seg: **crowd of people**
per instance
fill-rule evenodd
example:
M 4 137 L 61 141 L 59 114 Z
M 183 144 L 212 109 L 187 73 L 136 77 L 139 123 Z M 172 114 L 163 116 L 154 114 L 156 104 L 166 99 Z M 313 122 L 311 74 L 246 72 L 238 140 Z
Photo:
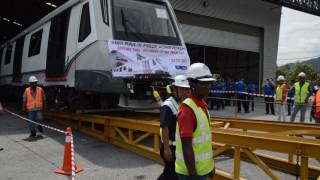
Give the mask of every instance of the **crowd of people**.
M 297 77 L 297 81 L 292 80 L 287 82 L 286 79 L 283 75 L 279 75 L 275 81 L 271 78 L 265 79 L 262 89 L 265 103 L 265 114 L 278 115 L 278 120 L 285 121 L 287 116 L 291 116 L 289 121 L 294 121 L 296 116 L 299 111 L 301 112 L 300 118 L 300 122 L 305 122 L 305 114 L 306 110 L 309 105 L 309 98 L 313 95 L 315 96 L 317 91 L 320 86 L 320 73 L 318 73 L 316 82 L 312 83 L 306 82 L 306 75 L 304 72 L 300 72 Z M 247 82 L 243 79 L 235 82 L 231 80 L 225 81 L 221 79 L 218 79 L 212 83 L 210 93 L 206 101 L 210 109 L 220 110 L 225 108 L 225 106 L 236 105 L 239 114 L 243 109 L 245 113 L 249 113 L 250 107 L 253 112 L 255 107 L 255 102 L 254 98 L 256 93 L 258 93 L 257 84 L 251 82 Z M 313 107 L 311 116 L 315 118 L 316 107 Z M 314 98 L 314 106 L 316 102 Z

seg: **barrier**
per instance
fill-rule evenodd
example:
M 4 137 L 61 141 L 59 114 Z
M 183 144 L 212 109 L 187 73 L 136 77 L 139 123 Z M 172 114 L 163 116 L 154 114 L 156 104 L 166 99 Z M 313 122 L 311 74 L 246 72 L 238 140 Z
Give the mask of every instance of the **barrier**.
M 303 136 L 320 136 L 320 127 L 310 125 L 295 123 L 285 123 L 269 121 L 260 121 L 226 118 L 213 118 L 211 124 L 214 128 L 212 132 L 214 148 L 213 152 L 216 157 L 223 153 L 228 154 L 234 157 L 234 170 L 232 173 L 224 172 L 218 169 L 216 171 L 215 179 L 241 179 L 240 174 L 241 165 L 240 159 L 250 160 L 263 170 L 266 174 L 273 179 L 280 179 L 273 172 L 271 168 L 281 169 L 298 175 L 302 180 L 306 180 L 310 177 L 316 177 L 320 176 L 320 168 L 309 165 L 309 159 L 312 158 L 320 159 L 320 140 L 307 138 L 303 138 Z M 58 112 L 46 112 L 45 115 L 49 118 L 54 119 L 64 124 L 72 126 L 78 130 L 98 138 L 102 140 L 129 150 L 162 163 L 159 153 L 159 116 L 145 113 L 137 115 L 133 113 L 111 114 L 107 116 L 97 115 L 71 114 Z M 287 154 L 288 159 L 283 158 L 257 152 L 257 150 L 264 150 L 283 153 Z M 293 161 L 293 155 L 298 155 L 298 161 Z M 295 171 L 298 166 L 299 172 Z
M 61 168 L 56 169 L 55 172 L 62 174 L 69 175 L 71 175 L 71 179 L 74 180 L 75 180 L 75 174 L 83 170 L 84 169 L 75 165 L 74 156 L 74 146 L 73 137 L 72 133 L 71 128 L 68 127 L 65 131 L 59 129 L 40 123 L 36 122 L 24 117 L 17 114 L 7 109 L 4 109 L 4 112 L 6 112 L 12 115 L 21 119 L 37 125 L 39 125 L 50 130 L 66 135 L 66 139 L 64 153 L 64 158 L 63 167 Z

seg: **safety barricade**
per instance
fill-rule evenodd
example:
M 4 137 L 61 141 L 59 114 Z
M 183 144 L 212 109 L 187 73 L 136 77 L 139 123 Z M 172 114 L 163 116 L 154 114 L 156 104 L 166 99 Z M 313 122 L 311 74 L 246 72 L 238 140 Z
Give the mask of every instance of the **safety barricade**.
M 71 176 L 71 180 L 75 180 L 75 174 L 83 170 L 84 169 L 76 165 L 74 157 L 74 143 L 72 131 L 70 127 L 67 127 L 65 132 L 62 130 L 57 128 L 46 125 L 45 124 L 36 122 L 17 114 L 7 109 L 4 109 L 4 112 L 6 112 L 12 115 L 28 122 L 31 123 L 38 125 L 53 131 L 56 132 L 63 134 L 66 136 L 66 140 L 64 146 L 64 155 L 63 166 L 60 168 L 58 168 L 54 171 L 57 173 Z
M 234 169 L 233 173 L 226 172 L 216 169 L 216 174 L 214 179 L 242 179 L 240 176 L 240 159 L 249 160 L 254 163 L 264 171 L 267 175 L 273 179 L 279 179 L 279 177 L 273 172 L 271 168 L 281 169 L 298 175 L 302 180 L 306 180 L 310 177 L 316 177 L 320 176 L 320 169 L 309 164 L 309 158 L 320 159 L 320 140 L 317 139 L 303 138 L 303 136 L 320 136 L 320 127 L 304 124 L 254 120 L 217 118 L 213 118 L 211 122 L 213 128 L 212 133 L 214 148 L 214 156 L 216 157 L 223 153 L 234 157 Z M 151 159 L 162 162 L 159 154 L 159 117 L 146 113 L 138 115 L 131 113 L 100 115 L 73 114 L 52 112 L 46 112 L 45 114 L 48 118 L 53 119 L 68 125 L 72 125 L 78 130 L 97 137 L 102 140 L 129 150 Z M 286 154 L 289 159 L 264 154 L 257 150 L 276 152 Z M 296 155 L 298 160 L 294 161 L 293 155 Z

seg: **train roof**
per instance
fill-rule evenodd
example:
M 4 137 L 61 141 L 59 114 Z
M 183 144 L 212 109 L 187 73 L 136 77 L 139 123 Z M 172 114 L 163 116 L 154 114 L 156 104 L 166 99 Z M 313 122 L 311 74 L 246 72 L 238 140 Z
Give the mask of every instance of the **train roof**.
M 0 47 L 1 49 L 9 44 L 13 43 L 15 41 L 19 38 L 29 33 L 38 28 L 60 13 L 69 8 L 81 2 L 86 1 L 84 0 L 70 0 L 68 1 L 62 5 L 45 16 L 35 23 L 28 27 L 20 33 L 14 37 L 7 41 L 3 44 Z

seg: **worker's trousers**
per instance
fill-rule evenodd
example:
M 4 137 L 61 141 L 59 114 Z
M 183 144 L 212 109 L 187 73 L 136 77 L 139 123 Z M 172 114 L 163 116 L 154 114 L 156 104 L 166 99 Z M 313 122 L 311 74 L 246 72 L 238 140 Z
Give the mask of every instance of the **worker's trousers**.
M 174 159 L 170 162 L 166 161 L 164 157 L 164 147 L 161 143 L 160 154 L 164 162 L 164 169 L 162 173 L 158 178 L 157 180 L 178 180 L 177 173 L 176 175 L 175 168 L 175 151 L 176 147 L 174 146 L 170 146 L 172 152 L 173 158 Z
M 296 115 L 300 109 L 300 121 L 302 124 L 305 120 L 305 115 L 307 107 L 307 104 L 305 103 L 303 104 L 294 104 L 294 108 L 290 121 L 291 119 L 291 122 L 295 121 L 295 120 Z
M 286 112 L 285 114 L 286 109 L 284 104 L 280 104 L 282 103 L 279 101 L 277 101 L 277 109 L 278 113 L 277 111 L 278 117 L 278 121 L 284 121 L 285 123 L 286 117 Z
M 28 119 L 29 119 L 38 123 L 41 123 L 43 120 L 43 115 L 42 110 L 36 110 L 34 111 L 28 111 Z M 34 131 L 36 126 L 34 123 L 29 122 L 29 125 L 30 131 Z

